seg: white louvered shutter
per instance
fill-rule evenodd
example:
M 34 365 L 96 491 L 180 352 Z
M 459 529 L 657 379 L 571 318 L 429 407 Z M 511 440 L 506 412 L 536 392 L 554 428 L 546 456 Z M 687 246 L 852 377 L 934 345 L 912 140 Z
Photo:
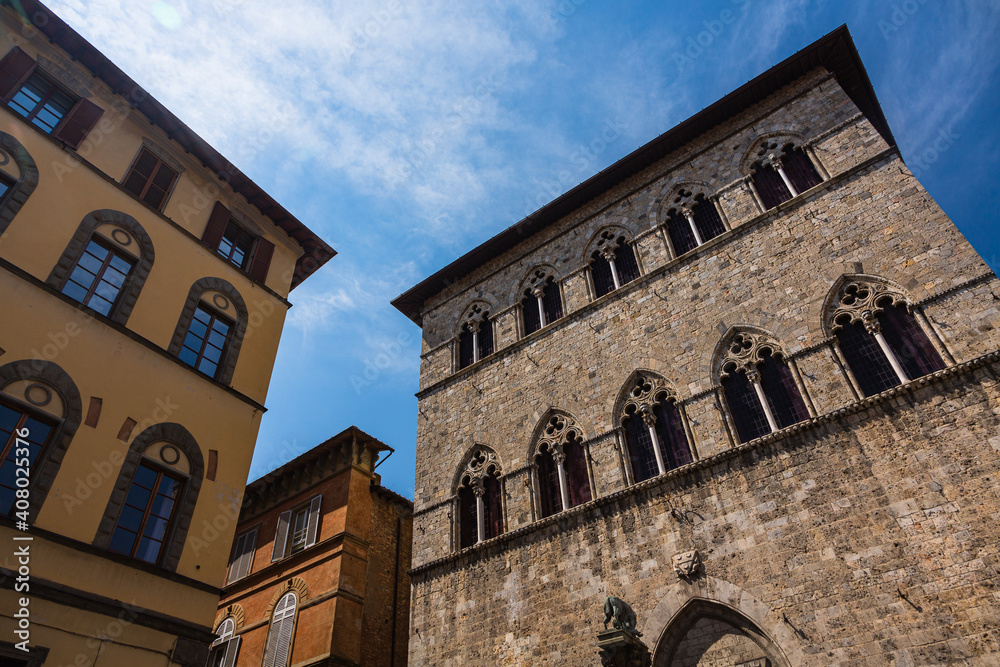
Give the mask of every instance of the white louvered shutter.
M 235 667 L 239 647 L 241 639 L 241 637 L 235 637 L 229 641 L 226 648 L 226 654 L 223 663 L 223 667 Z
M 280 599 L 273 614 L 264 660 L 263 667 L 286 667 L 289 657 L 296 604 L 296 597 L 293 592 L 289 592 Z
M 250 571 L 256 544 L 257 529 L 254 529 L 242 535 L 238 538 L 234 549 L 233 559 L 230 565 L 229 576 L 226 583 L 231 583 L 248 575 Z
M 285 553 L 289 527 L 290 520 L 292 512 L 290 510 L 281 513 L 279 516 L 275 539 L 272 551 L 271 561 L 274 562 L 284 557 Z
M 318 538 L 318 534 L 322 496 L 318 495 L 311 500 L 309 513 L 307 534 L 305 547 L 309 547 L 316 543 Z

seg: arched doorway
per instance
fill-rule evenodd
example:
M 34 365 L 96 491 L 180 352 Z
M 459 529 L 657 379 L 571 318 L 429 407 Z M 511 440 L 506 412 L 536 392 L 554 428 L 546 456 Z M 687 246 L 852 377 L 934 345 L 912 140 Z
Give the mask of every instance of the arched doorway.
M 655 650 L 653 663 L 654 667 L 788 667 L 788 663 L 780 650 L 760 628 L 744 615 L 727 605 L 702 599 L 691 599 L 674 617 L 659 639 Z

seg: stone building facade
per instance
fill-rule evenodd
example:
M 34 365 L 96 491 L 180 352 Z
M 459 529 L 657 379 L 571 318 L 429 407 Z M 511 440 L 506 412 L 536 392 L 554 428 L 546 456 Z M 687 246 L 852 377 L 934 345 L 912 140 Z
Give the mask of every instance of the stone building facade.
M 1000 452 L 1000 282 L 906 168 L 846 28 L 841 27 L 605 170 L 397 298 L 393 304 L 423 328 L 415 494 L 410 665 L 595 665 L 605 595 L 629 601 L 657 665 L 845 665 L 994 664 L 1000 660 L 997 577 Z
M 220 600 L 209 667 L 250 667 L 321 666 L 390 667 L 406 665 L 410 592 L 409 571 L 413 503 L 381 485 L 375 469 L 382 454 L 393 450 L 354 426 L 346 430 L 248 485 L 225 584 Z

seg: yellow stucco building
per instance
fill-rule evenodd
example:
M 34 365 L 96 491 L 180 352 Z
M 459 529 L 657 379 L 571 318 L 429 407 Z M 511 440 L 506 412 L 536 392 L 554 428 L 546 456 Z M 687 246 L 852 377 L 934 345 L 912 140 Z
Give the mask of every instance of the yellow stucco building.
M 291 290 L 334 255 L 333 250 L 56 16 L 36 1 L 3 1 L 0 12 L 0 457 L 0 662 L 16 665 L 203 665 L 275 356 Z

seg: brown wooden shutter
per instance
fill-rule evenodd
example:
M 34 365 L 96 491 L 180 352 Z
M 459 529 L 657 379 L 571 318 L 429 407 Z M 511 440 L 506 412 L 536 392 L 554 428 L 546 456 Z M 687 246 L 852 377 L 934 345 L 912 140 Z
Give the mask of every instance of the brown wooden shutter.
M 87 99 L 80 99 L 60 124 L 52 136 L 63 142 L 72 149 L 77 149 L 96 124 L 105 111 Z
M 13 47 L 0 62 L 0 98 L 6 101 L 19 89 L 22 82 L 28 78 L 36 65 L 35 60 L 18 47 Z
M 272 551 L 271 562 L 279 560 L 284 557 L 289 529 L 289 525 L 292 512 L 290 510 L 281 513 L 279 516 L 275 539 Z
M 263 238 L 258 238 L 255 253 L 250 265 L 248 273 L 251 278 L 259 282 L 264 282 L 267 274 L 274 249 L 274 244 Z
M 215 250 L 218 248 L 223 236 L 230 217 L 230 211 L 222 203 L 217 201 L 210 215 L 206 229 L 203 235 L 202 241 L 211 248 Z
M 307 534 L 305 547 L 310 547 L 316 543 L 318 536 L 322 495 L 317 495 L 311 501 L 307 526 Z

